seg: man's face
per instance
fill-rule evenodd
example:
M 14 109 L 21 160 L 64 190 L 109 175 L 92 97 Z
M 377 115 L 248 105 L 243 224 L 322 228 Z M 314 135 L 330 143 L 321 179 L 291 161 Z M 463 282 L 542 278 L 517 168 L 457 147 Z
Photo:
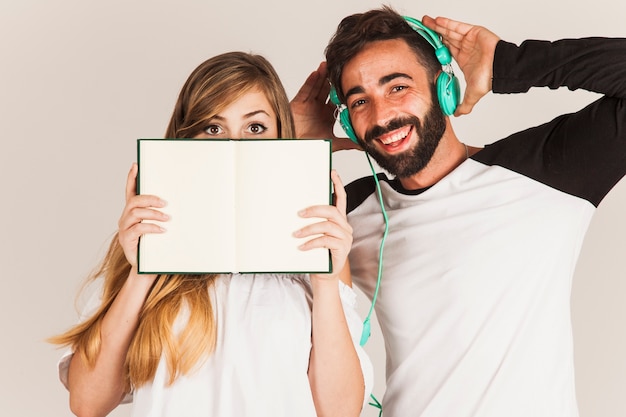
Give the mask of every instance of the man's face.
M 445 130 L 446 124 L 445 117 L 437 104 L 433 102 L 434 80 L 429 79 L 423 66 L 419 64 L 414 53 L 403 40 L 387 40 L 374 42 L 367 46 L 344 66 L 341 81 L 351 119 L 352 125 L 362 147 L 371 154 L 381 167 L 400 178 L 409 177 L 418 172 L 428 164 Z

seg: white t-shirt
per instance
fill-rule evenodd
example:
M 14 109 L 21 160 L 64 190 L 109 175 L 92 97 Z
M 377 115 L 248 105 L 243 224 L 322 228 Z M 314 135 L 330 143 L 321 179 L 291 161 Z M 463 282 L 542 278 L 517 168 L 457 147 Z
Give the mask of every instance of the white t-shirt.
M 153 382 L 137 388 L 123 402 L 133 402 L 132 417 L 253 416 L 316 416 L 307 373 L 311 346 L 311 314 L 312 292 L 308 275 L 237 274 L 219 276 L 211 293 L 218 331 L 216 351 L 192 373 L 178 378 L 171 387 L 167 385 L 168 375 L 167 367 L 162 356 Z M 351 288 L 340 282 L 339 291 L 350 332 L 362 366 L 366 388 L 365 403 L 371 391 L 373 376 L 371 362 L 359 344 L 363 321 L 355 311 L 356 295 Z M 67 387 L 67 372 L 72 353 L 69 349 L 59 362 L 60 379 Z M 182 313 L 174 327 L 184 325 L 186 315 Z M 86 310 L 92 308 L 100 301 L 96 299 Z
M 581 89 L 607 94 L 584 108 L 487 145 L 431 187 L 406 191 L 399 180 L 380 175 L 381 192 L 389 226 L 384 248 L 382 276 L 376 306 L 376 316 L 386 342 L 386 389 L 382 406 L 385 417 L 577 417 L 570 301 L 572 279 L 585 234 L 597 206 L 626 172 L 626 39 L 569 39 L 553 42 L 530 40 L 519 46 L 502 41 L 497 44 L 493 66 L 492 88 L 494 93 L 518 93 L 534 87 Z M 372 176 L 346 184 L 348 219 L 354 231 L 350 256 L 353 282 L 371 298 L 375 291 L 378 269 L 378 255 L 385 224 Z

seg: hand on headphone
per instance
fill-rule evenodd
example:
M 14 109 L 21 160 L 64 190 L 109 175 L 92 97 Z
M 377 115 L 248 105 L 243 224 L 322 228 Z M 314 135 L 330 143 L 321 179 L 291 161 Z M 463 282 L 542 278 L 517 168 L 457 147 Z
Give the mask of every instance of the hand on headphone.
M 466 84 L 464 96 L 454 114 L 457 116 L 470 113 L 477 102 L 492 89 L 493 63 L 496 46 L 500 38 L 486 28 L 452 20 L 444 17 L 432 18 L 428 16 L 424 16 L 421 23 L 440 34 L 444 43 L 447 47 L 463 73 Z
M 332 148 L 333 152 L 338 150 L 353 149 L 362 149 L 348 138 L 339 137 L 335 136 L 334 131 L 335 119 L 334 114 L 336 106 L 328 101 L 328 97 L 330 89 L 330 85 L 327 80 L 326 62 L 321 62 L 318 68 L 310 74 L 295 96 L 290 103 L 291 110 L 294 117 L 297 138 L 328 138 L 332 139 Z

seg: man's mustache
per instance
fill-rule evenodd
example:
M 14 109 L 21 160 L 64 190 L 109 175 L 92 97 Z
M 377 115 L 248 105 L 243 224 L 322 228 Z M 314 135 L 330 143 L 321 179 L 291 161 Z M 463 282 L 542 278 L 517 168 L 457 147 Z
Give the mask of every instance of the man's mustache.
M 388 133 L 392 131 L 403 127 L 407 125 L 412 125 L 419 129 L 421 123 L 418 117 L 414 116 L 405 116 L 407 117 L 396 118 L 391 120 L 384 126 L 376 125 L 366 131 L 364 138 L 365 142 L 368 143 L 372 141 L 376 138 Z

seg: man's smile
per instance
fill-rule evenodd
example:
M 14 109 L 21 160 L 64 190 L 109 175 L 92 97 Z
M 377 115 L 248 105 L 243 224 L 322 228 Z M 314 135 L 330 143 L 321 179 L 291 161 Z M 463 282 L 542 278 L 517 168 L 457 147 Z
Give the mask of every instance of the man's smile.
M 405 125 L 404 127 L 382 135 L 375 139 L 382 144 L 383 149 L 388 152 L 395 152 L 403 150 L 407 147 L 413 131 L 413 126 L 409 125 Z

